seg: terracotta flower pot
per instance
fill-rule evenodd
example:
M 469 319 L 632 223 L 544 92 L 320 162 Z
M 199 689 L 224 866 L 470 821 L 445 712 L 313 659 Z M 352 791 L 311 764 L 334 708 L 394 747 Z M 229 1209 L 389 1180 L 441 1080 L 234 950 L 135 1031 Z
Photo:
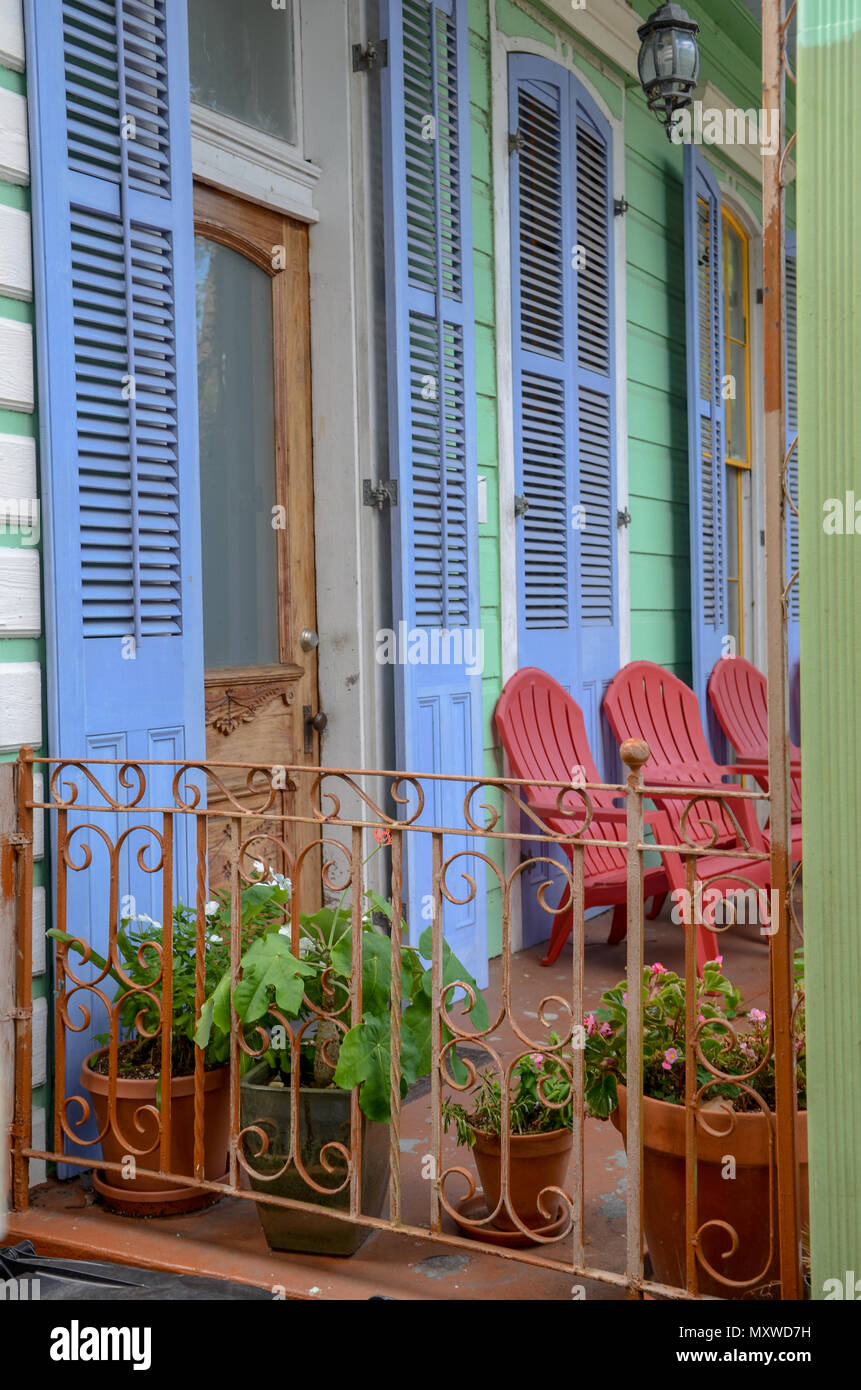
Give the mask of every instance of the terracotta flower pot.
M 94 1185 L 108 1208 L 124 1215 L 153 1217 L 193 1211 L 219 1200 L 219 1194 L 144 1177 L 124 1180 L 118 1173 L 94 1174 Z M 134 1119 L 141 1106 L 156 1106 L 157 1080 L 116 1078 L 116 1126 L 128 1142 L 124 1144 L 109 1127 L 100 1144 L 104 1161 L 120 1163 L 129 1155 L 131 1146 L 141 1151 L 157 1140 L 158 1128 L 154 1114 L 145 1113 Z M 228 1067 L 205 1072 L 204 1101 L 205 1178 L 217 1181 L 224 1178 L 228 1165 L 229 1112 Z M 171 1084 L 171 1131 L 170 1172 L 192 1176 L 194 1169 L 194 1076 L 174 1077 Z M 109 1101 L 109 1077 L 91 1068 L 90 1062 L 107 1050 L 86 1058 L 81 1069 L 81 1083 L 90 1093 L 100 1133 L 107 1126 Z M 159 1167 L 158 1141 L 150 1153 L 135 1156 L 137 1167 Z
M 760 1111 L 736 1113 L 732 1131 L 720 1137 L 707 1132 L 699 1115 L 697 1123 L 697 1221 L 700 1228 L 708 1221 L 723 1222 L 731 1226 L 738 1236 L 738 1249 L 725 1260 L 722 1255 L 732 1247 L 727 1229 L 715 1227 L 702 1233 L 700 1248 L 711 1267 L 727 1278 L 745 1284 L 756 1277 L 756 1288 L 777 1284 L 779 1277 L 776 1200 L 772 1204 L 773 1251 L 769 1259 L 769 1116 Z M 686 1286 L 685 1143 L 685 1107 L 643 1096 L 644 1174 L 644 1231 L 656 1281 L 675 1287 Z M 798 1112 L 797 1141 L 800 1163 L 802 1224 L 809 1222 L 806 1112 Z M 752 1297 L 751 1287 L 733 1289 L 719 1281 L 698 1261 L 699 1292 L 723 1298 Z M 626 1087 L 618 1085 L 619 1107 L 609 1118 L 626 1139 Z M 725 1130 L 730 1120 L 722 1110 L 711 1110 L 710 1127 Z M 735 1177 L 725 1176 L 729 1155 L 735 1159 Z
M 539 1208 L 538 1199 L 541 1192 L 550 1187 L 564 1189 L 573 1145 L 572 1129 L 564 1128 L 543 1133 L 510 1136 L 509 1202 L 522 1223 L 532 1228 L 544 1227 L 556 1214 L 558 1199 L 549 1194 L 544 1199 L 545 1209 L 551 1213 L 549 1218 Z M 501 1138 L 475 1129 L 474 1155 L 489 1211 L 493 1211 L 499 1201 L 501 1178 Z M 503 1208 L 493 1222 L 501 1230 L 517 1230 L 514 1224 Z

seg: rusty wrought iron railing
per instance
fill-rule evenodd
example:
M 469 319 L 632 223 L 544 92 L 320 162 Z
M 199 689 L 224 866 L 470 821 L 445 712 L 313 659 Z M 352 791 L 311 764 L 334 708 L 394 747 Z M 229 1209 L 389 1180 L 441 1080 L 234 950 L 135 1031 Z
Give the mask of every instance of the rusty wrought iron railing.
M 759 864 L 769 853 L 740 834 L 732 846 L 702 834 L 711 806 L 738 825 L 734 809 L 740 802 L 771 807 L 768 794 L 735 788 L 657 788 L 643 784 L 646 744 L 631 740 L 621 750 L 629 775 L 621 785 L 539 783 L 567 829 L 565 834 L 527 805 L 525 783 L 507 778 L 476 780 L 350 769 L 286 768 L 291 796 L 283 801 L 284 770 L 233 764 L 50 760 L 23 749 L 18 765 L 18 871 L 17 1068 L 12 1162 L 15 1207 L 27 1208 L 29 1160 L 47 1159 L 68 1173 L 91 1167 L 121 1185 L 131 1156 L 134 1174 L 180 1186 L 473 1249 L 625 1287 L 633 1298 L 648 1293 L 697 1298 L 704 1273 L 729 1292 L 758 1288 L 774 1266 L 798 1268 L 800 1255 L 793 1231 L 778 1220 L 777 1192 L 789 1190 L 797 1209 L 798 1168 L 793 1135 L 794 1105 L 769 1114 L 770 1202 L 767 1263 L 742 1280 L 726 1278 L 703 1249 L 707 1226 L 698 1215 L 697 1148 L 714 1129 L 708 1094 L 722 1076 L 705 1058 L 695 1009 L 697 864 L 702 856 Z M 585 1156 L 589 1123 L 584 1116 L 584 861 L 595 845 L 621 849 L 627 865 L 627 980 L 642 980 L 644 961 L 644 878 L 647 855 L 674 852 L 686 866 L 684 932 L 687 996 L 685 1130 L 687 1262 L 684 1281 L 671 1288 L 644 1275 L 643 1089 L 629 1081 L 643 1075 L 643 1009 L 640 989 L 629 990 L 627 1042 L 627 1229 L 625 1270 L 596 1267 L 587 1257 Z M 242 1026 L 230 1007 L 228 1172 L 214 1177 L 204 1167 L 207 1077 L 202 1049 L 194 1047 L 192 1162 L 184 1172 L 171 1172 L 174 911 L 179 891 L 194 918 L 194 1017 L 204 1005 L 206 952 L 213 950 L 207 908 L 219 881 L 229 893 L 229 977 L 232 991 L 240 981 L 242 891 L 277 871 L 292 880 L 282 919 L 295 956 L 301 956 L 300 914 L 337 894 L 348 912 L 353 968 L 348 980 L 316 1003 L 305 998 L 302 1018 L 270 1008 L 290 1050 L 290 1139 L 275 1165 L 266 1124 L 242 1124 L 241 1073 L 273 1043 L 267 1028 Z M 547 1235 L 525 1226 L 510 1199 L 511 1152 L 507 1139 L 501 1146 L 501 1197 L 496 1211 L 464 1218 L 453 1190 L 476 1191 L 470 1167 L 449 1160 L 450 1144 L 443 1131 L 443 1100 L 469 1089 L 483 1057 L 501 1084 L 503 1133 L 507 1133 L 514 1065 L 528 1053 L 550 1050 L 569 1079 L 573 1104 L 573 1159 L 565 1191 L 553 1187 L 564 1219 Z M 390 938 L 388 1212 L 374 1215 L 363 1204 L 363 1124 L 356 1087 L 349 1095 L 349 1133 L 332 1143 L 313 1174 L 305 1167 L 298 1142 L 302 1046 L 325 1023 L 335 1041 L 361 1022 L 367 849 L 383 841 Z M 426 1211 L 418 1218 L 414 1196 L 405 1212 L 401 1149 L 402 1095 L 402 915 L 414 941 L 418 904 L 404 901 L 405 858 L 421 836 L 431 843 L 431 873 L 420 897 L 430 903 L 431 950 L 430 1131 Z M 60 933 L 55 962 L 53 1143 L 37 1150 L 30 1138 L 31 964 L 33 829 L 35 816 L 44 816 L 52 841 L 54 926 Z M 538 1023 L 519 1015 L 513 989 L 520 886 L 526 869 L 559 858 L 574 910 L 569 984 L 537 1004 Z M 485 1027 L 475 1027 L 473 987 L 444 975 L 444 906 L 471 901 L 480 872 L 499 890 L 502 944 L 498 998 Z M 121 1005 L 133 994 L 141 997 L 135 1033 L 157 1037 L 161 1063 L 160 1097 L 123 1122 L 117 1100 Z M 118 937 L 126 912 L 123 889 L 144 883 L 163 925 L 156 967 L 145 988 L 128 979 Z M 81 1034 L 92 1032 L 100 1019 L 106 1036 L 107 1109 L 100 1124 L 69 1060 Z M 674 838 L 650 843 L 645 834 L 646 803 L 663 792 L 682 810 Z M 617 839 L 599 839 L 591 822 L 596 791 L 625 803 L 625 834 Z M 460 787 L 462 813 L 453 825 L 439 825 L 428 818 L 438 780 Z M 500 1212 L 531 1246 L 511 1249 L 481 1240 Z M 791 1034 L 774 1030 L 768 1057 L 795 1076 Z M 273 1195 L 266 1182 L 290 1169 L 299 1176 L 303 1197 Z M 768 945 L 773 959 L 784 921 L 799 925 L 792 901 L 781 907 Z M 772 995 L 772 1017 L 790 1017 L 798 998 Z M 112 1136 L 124 1152 L 119 1161 L 106 1161 L 98 1145 Z M 721 1224 L 727 1247 L 740 1240 L 730 1220 Z M 736 1080 L 749 1091 L 764 1062 Z M 34 767 L 44 772 L 44 796 L 34 797 Z M 98 931 L 104 935 L 103 966 L 92 957 Z M 725 1110 L 721 1122 L 729 1146 L 735 1119 Z M 540 894 L 549 925 L 560 910 Z M 468 1079 L 454 1078 L 455 1056 L 462 1057 Z M 741 892 L 756 885 L 736 867 Z M 699 816 L 697 836 L 688 833 L 690 816 Z M 330 1205 L 333 1193 L 343 1194 L 343 1207 Z M 547 1038 L 552 1002 L 555 1038 Z M 772 970 L 772 992 L 785 977 Z

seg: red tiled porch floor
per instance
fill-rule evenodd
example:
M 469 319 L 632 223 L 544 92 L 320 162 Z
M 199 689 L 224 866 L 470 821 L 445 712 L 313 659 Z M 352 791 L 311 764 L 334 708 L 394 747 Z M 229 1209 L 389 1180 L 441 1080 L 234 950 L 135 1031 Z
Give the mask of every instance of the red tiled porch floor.
M 7 1243 L 31 1238 L 39 1253 L 106 1260 L 217 1277 L 284 1292 L 286 1298 L 366 1299 L 373 1295 L 412 1300 L 570 1300 L 572 1276 L 468 1248 L 459 1248 L 389 1232 L 375 1232 L 355 1255 L 347 1259 L 269 1252 L 252 1203 L 228 1198 L 196 1215 L 147 1221 L 116 1217 L 94 1203 L 92 1193 L 78 1180 L 68 1183 L 50 1182 L 33 1193 L 30 1212 L 11 1215 Z M 624 1271 L 625 1196 L 625 1153 L 620 1137 L 610 1123 L 587 1122 L 585 1161 L 587 1260 L 595 1268 Z M 423 1157 L 429 1151 L 430 1096 L 420 1094 L 405 1107 L 402 1118 L 403 1220 L 420 1225 L 427 1217 L 427 1185 L 421 1174 Z M 513 971 L 513 1008 L 525 1027 L 538 1035 L 537 1004 L 549 994 L 568 995 L 571 957 L 568 945 L 553 967 L 540 967 L 541 947 L 515 956 Z M 767 1007 L 767 947 L 754 926 L 727 932 L 725 968 L 744 993 L 746 1007 Z M 625 943 L 608 946 L 609 913 L 586 923 L 586 1005 L 593 1008 L 602 992 L 625 975 Z M 665 917 L 660 921 L 645 923 L 645 960 L 682 970 L 682 931 Z M 585 1286 L 588 1299 L 624 1299 L 623 1287 L 590 1280 Z M 491 1011 L 499 996 L 500 967 L 493 961 L 488 998 Z M 446 1164 L 470 1165 L 469 1155 L 452 1147 L 445 1154 Z M 456 1199 L 462 1193 L 454 1178 L 448 1191 Z M 445 1217 L 447 1231 L 455 1226 Z

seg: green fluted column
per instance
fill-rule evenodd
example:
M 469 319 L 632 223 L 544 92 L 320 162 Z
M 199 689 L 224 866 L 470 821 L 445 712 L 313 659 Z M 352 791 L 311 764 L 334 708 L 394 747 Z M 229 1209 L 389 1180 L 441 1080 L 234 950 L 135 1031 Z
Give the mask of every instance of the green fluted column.
M 827 1279 L 844 1280 L 847 1270 L 861 1280 L 861 753 L 861 243 L 861 145 L 858 106 L 861 89 L 861 8 L 856 0 L 799 0 L 797 142 L 798 349 L 804 867 L 813 1295 L 822 1299 Z M 829 499 L 842 502 L 844 533 L 830 534 L 835 510 Z M 854 515 L 846 516 L 846 493 L 858 495 L 858 532 Z

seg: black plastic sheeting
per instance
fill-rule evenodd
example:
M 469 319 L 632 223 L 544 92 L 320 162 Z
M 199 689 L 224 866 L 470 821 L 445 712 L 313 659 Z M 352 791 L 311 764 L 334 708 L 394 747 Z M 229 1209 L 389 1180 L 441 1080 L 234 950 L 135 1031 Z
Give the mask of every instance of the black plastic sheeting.
M 103 1263 L 38 1256 L 31 1241 L 26 1241 L 15 1246 L 0 1248 L 0 1281 L 25 1281 L 19 1285 L 18 1296 L 19 1301 L 35 1301 L 34 1281 L 38 1280 L 38 1297 L 39 1301 L 208 1301 L 273 1301 L 273 1294 L 264 1289 L 223 1280 Z

